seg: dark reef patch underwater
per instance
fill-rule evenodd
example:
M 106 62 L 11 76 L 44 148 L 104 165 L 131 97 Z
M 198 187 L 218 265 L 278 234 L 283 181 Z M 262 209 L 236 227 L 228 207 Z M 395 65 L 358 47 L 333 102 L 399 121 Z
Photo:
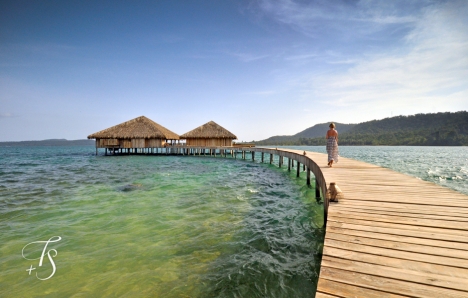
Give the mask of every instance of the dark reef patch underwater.
M 163 156 L 126 156 L 112 157 L 94 156 L 94 147 L 0 147 L 0 289 L 2 297 L 279 297 L 310 297 L 314 295 L 319 271 L 323 239 L 323 205 L 315 200 L 315 190 L 305 185 L 305 179 L 271 165 L 223 158 Z M 45 241 L 54 236 L 60 236 L 62 240 L 48 245 L 58 253 L 52 258 L 57 270 L 47 281 L 38 280 L 50 275 L 54 269 L 46 255 L 42 267 L 37 266 L 45 243 L 30 244 L 25 251 L 26 260 L 22 255 L 23 246 L 35 241 Z M 31 265 L 36 268 L 30 275 L 27 270 Z

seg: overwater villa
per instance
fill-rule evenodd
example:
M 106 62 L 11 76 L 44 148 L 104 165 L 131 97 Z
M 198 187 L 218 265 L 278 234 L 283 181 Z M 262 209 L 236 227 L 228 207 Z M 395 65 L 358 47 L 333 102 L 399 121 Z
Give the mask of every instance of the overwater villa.
M 89 135 L 87 139 L 96 139 L 96 155 L 99 148 L 105 148 L 107 153 L 108 149 L 113 152 L 126 153 L 149 152 L 153 153 L 153 148 L 162 148 L 168 143 L 172 143 L 179 142 L 180 136 L 150 119 L 144 116 L 141 116 Z
M 235 135 L 226 129 L 219 125 L 213 121 L 208 122 L 180 136 L 181 139 L 186 139 L 186 146 L 196 146 L 209 147 L 226 146 L 231 147 L 233 143 L 233 140 L 238 139 Z

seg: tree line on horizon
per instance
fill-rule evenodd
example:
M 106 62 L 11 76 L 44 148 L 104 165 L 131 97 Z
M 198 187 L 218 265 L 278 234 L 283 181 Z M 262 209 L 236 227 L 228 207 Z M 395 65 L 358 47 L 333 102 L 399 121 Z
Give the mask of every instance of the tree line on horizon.
M 400 145 L 425 146 L 468 146 L 468 112 L 462 111 L 453 113 L 449 112 L 443 113 L 419 114 L 408 116 L 399 116 L 360 123 L 351 128 L 343 133 L 339 133 L 339 145 L 383 145 L 396 146 Z M 301 145 L 313 146 L 318 145 L 326 145 L 325 130 L 322 137 L 307 138 L 307 137 L 288 138 L 283 141 L 273 143 L 269 139 L 261 141 L 253 142 L 257 145 L 292 145 L 296 146 Z M 337 126 L 338 133 L 340 131 L 339 124 Z

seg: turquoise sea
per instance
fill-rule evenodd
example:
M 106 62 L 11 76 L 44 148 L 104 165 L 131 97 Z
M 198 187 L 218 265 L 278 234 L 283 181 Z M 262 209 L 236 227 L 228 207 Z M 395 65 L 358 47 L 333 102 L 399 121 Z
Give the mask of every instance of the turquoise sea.
M 160 156 L 94 156 L 94 147 L 0 147 L 0 297 L 313 297 L 318 276 L 323 239 L 323 205 L 315 200 L 315 190 L 306 186 L 304 177 L 296 178 L 294 172 L 272 165 L 238 159 L 214 157 Z M 340 155 L 376 164 L 431 181 L 468 194 L 468 147 L 346 147 L 340 148 Z M 324 153 L 324 147 L 294 147 Z M 60 241 L 45 244 L 46 240 L 56 241 L 60 236 Z M 43 264 L 38 265 L 43 254 Z
M 315 292 L 323 240 L 323 205 L 315 200 L 315 190 L 306 186 L 305 181 L 273 165 L 216 157 L 158 156 L 95 156 L 94 147 L 0 147 L 0 297 L 311 297 Z M 31 243 L 50 239 L 55 236 L 61 237 L 60 241 L 48 243 Z M 44 251 L 43 264 L 39 267 L 40 257 Z

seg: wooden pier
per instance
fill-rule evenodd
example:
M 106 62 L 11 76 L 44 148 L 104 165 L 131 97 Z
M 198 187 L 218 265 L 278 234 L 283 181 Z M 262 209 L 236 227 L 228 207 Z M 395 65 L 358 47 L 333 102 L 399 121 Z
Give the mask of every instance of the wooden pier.
M 308 185 L 313 173 L 316 184 L 316 194 L 324 199 L 328 183 L 335 182 L 344 193 L 344 198 L 337 203 L 324 202 L 325 208 L 326 232 L 320 273 L 316 297 L 468 297 L 468 196 L 438 185 L 374 165 L 342 157 L 331 169 L 327 165 L 327 156 L 323 154 L 298 150 L 270 148 L 238 148 L 228 147 L 206 148 L 180 149 L 176 154 L 198 155 L 215 154 L 234 157 L 255 159 L 255 153 L 260 153 L 261 162 L 273 162 L 273 156 L 278 155 L 278 166 L 286 166 L 284 158 L 288 159 L 288 170 L 295 162 L 298 177 L 305 170 Z
M 326 165 L 327 158 L 325 154 L 306 152 L 306 156 L 319 164 L 326 183 L 336 182 L 344 193 L 345 199 L 329 205 L 322 262 L 316 297 L 468 297 L 468 196 L 429 182 L 374 165 L 342 157 L 332 169 Z M 303 151 L 282 149 L 299 154 Z
M 468 297 L 468 196 L 438 185 L 373 165 L 345 158 L 341 158 L 338 164 L 331 169 L 325 165 L 326 155 L 317 153 L 306 154 L 316 161 L 323 160 L 321 169 L 327 182 L 336 182 L 344 193 L 345 199 L 329 206 L 325 240 L 320 275 L 316 297 Z

